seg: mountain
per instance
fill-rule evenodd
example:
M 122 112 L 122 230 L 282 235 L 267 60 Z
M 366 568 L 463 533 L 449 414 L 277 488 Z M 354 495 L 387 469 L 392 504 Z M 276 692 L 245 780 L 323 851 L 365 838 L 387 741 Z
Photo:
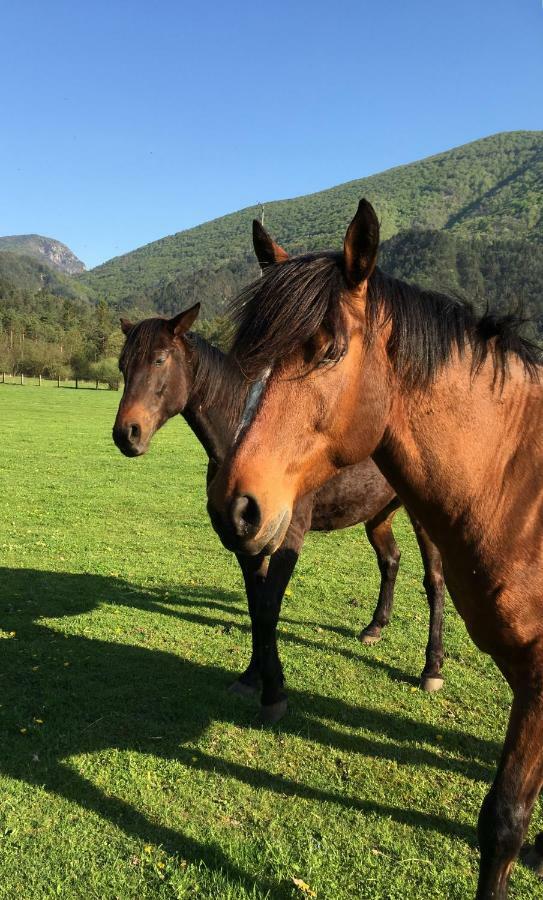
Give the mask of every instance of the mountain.
M 86 270 L 85 264 L 65 245 L 59 241 L 54 239 L 33 234 L 31 235 L 20 235 L 0 237 L 0 251 L 10 252 L 33 257 L 51 266 L 55 269 L 69 275 L 80 274 Z
M 504 132 L 388 171 L 299 198 L 273 202 L 265 205 L 265 226 L 290 252 L 340 247 L 348 223 L 361 196 L 366 196 L 375 206 L 382 224 L 383 258 L 391 262 L 391 240 L 402 234 L 401 251 L 404 261 L 420 244 L 421 232 L 445 235 L 443 241 L 433 240 L 434 252 L 445 252 L 451 263 L 450 287 L 472 287 L 470 280 L 463 278 L 451 256 L 469 252 L 488 257 L 494 244 L 500 243 L 502 248 L 514 242 L 519 271 L 523 269 L 519 258 L 530 258 L 530 251 L 518 247 L 540 245 L 543 239 L 542 193 L 543 187 L 543 132 Z M 216 315 L 247 279 L 257 274 L 251 247 L 251 220 L 261 212 L 256 205 L 154 242 L 132 252 L 113 259 L 81 276 L 80 281 L 117 308 L 135 306 L 169 312 L 197 299 L 203 300 L 205 315 Z M 416 258 L 408 266 L 410 275 L 419 281 Z
M 373 201 L 382 223 L 381 266 L 392 275 L 470 298 L 480 310 L 488 304 L 500 311 L 520 307 L 530 320 L 525 327 L 530 337 L 543 341 L 543 215 L 543 132 L 516 132 L 496 135 L 421 161 L 311 195 L 265 205 L 265 225 L 290 252 L 341 247 L 345 230 L 362 195 Z M 229 330 L 224 314 L 228 300 L 259 273 L 251 246 L 251 221 L 261 210 L 255 206 L 162 239 L 79 275 L 59 271 L 58 264 L 73 268 L 74 256 L 63 244 L 33 235 L 0 239 L 0 371 L 101 378 L 115 384 L 118 378 L 116 362 L 123 339 L 118 320 L 120 311 L 136 320 L 157 311 L 171 315 L 200 300 L 204 308 L 199 327 L 212 341 L 223 342 Z
M 0 308 L 5 303 L 7 298 L 19 294 L 26 295 L 40 293 L 47 293 L 62 297 L 74 299 L 82 298 L 90 294 L 89 289 L 80 284 L 78 280 L 55 268 L 50 264 L 34 256 L 16 252 L 3 250 L 0 238 Z

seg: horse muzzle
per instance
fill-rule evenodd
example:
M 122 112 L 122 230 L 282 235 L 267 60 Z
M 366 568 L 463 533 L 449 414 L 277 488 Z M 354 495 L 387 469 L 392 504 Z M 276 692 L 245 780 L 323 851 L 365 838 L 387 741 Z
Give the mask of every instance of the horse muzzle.
M 236 495 L 231 501 L 224 516 L 214 507 L 211 498 L 208 502 L 208 511 L 213 527 L 227 550 L 248 555 L 256 555 L 262 552 L 270 555 L 277 550 L 284 538 L 290 523 L 291 511 L 286 508 L 282 510 L 272 519 L 266 522 L 262 522 L 262 513 L 257 500 L 253 495 Z
M 135 457 L 143 455 L 147 451 L 149 444 L 149 437 L 143 438 L 141 426 L 137 423 L 114 424 L 113 433 L 114 442 L 120 451 L 127 457 Z

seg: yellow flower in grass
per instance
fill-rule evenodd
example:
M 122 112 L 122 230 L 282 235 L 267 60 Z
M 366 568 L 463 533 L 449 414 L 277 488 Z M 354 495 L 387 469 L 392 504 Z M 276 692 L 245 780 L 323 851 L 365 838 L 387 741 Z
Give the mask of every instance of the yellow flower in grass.
M 302 879 L 293 877 L 292 880 L 295 886 L 304 894 L 309 897 L 315 898 L 317 895 L 315 891 Z

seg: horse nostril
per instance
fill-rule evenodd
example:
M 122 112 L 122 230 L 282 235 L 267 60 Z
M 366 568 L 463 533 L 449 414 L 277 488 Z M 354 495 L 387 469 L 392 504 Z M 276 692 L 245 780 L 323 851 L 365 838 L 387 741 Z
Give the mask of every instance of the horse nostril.
M 234 499 L 231 506 L 231 518 L 236 534 L 240 537 L 254 536 L 257 532 L 261 522 L 261 513 L 259 505 L 256 499 L 249 495 L 242 495 Z
M 127 433 L 128 439 L 130 443 L 136 443 L 140 441 L 141 435 L 141 430 L 140 426 L 136 423 L 132 423 L 127 426 Z

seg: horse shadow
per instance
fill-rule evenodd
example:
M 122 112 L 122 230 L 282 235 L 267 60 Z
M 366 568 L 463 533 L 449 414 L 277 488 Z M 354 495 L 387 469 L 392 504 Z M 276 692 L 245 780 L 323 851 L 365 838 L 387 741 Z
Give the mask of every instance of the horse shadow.
M 178 654 L 116 641 L 113 628 L 110 641 L 93 637 L 85 619 L 78 635 L 63 634 L 43 620 L 84 616 L 101 604 L 136 609 L 186 620 L 230 627 L 232 623 L 219 616 L 220 607 L 240 598 L 227 592 L 208 592 L 206 616 L 199 605 L 207 590 L 190 586 L 147 590 L 112 576 L 0 568 L 0 626 L 6 639 L 1 642 L 0 679 L 2 690 L 0 745 L 0 769 L 4 774 L 71 800 L 121 827 L 128 834 L 188 860 L 223 872 L 252 891 L 255 883 L 215 842 L 203 843 L 188 835 L 152 821 L 124 800 L 107 795 L 71 767 L 70 757 L 112 749 L 138 751 L 204 771 L 219 773 L 256 788 L 334 804 L 338 807 L 387 816 L 398 822 L 457 837 L 474 845 L 474 830 L 448 818 L 350 796 L 345 790 L 326 790 L 269 772 L 264 758 L 251 765 L 228 761 L 191 747 L 216 720 L 246 728 L 256 727 L 256 707 L 225 691 L 237 673 L 227 666 L 205 665 Z M 435 727 L 373 708 L 370 704 L 354 705 L 308 691 L 290 690 L 291 713 L 281 722 L 281 730 L 341 751 L 394 760 L 402 764 L 462 772 L 472 778 L 489 780 L 499 746 L 453 729 L 441 729 L 444 739 L 437 751 L 413 745 L 413 729 L 418 743 L 435 741 Z M 260 880 L 258 888 L 277 897 L 290 896 L 290 886 Z M 469 752 L 471 760 L 467 765 L 454 757 Z M 365 735 L 353 733 L 352 728 L 364 730 Z M 193 601 L 200 607 L 195 615 Z

